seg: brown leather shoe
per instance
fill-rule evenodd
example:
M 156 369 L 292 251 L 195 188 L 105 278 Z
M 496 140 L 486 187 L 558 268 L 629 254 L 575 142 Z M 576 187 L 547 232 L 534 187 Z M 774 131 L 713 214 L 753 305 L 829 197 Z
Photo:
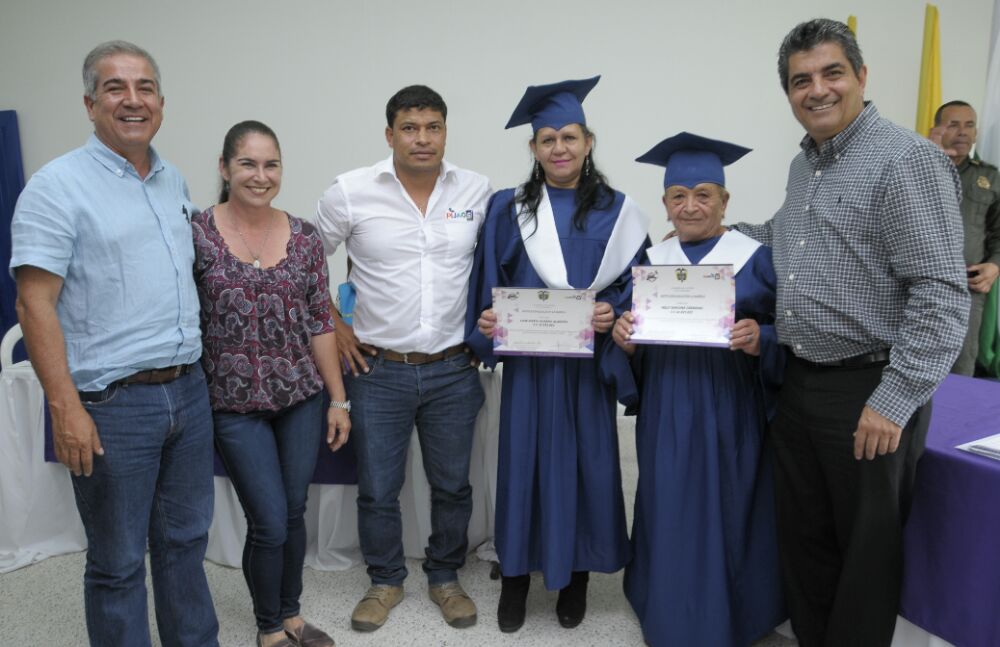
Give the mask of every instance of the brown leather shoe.
M 303 624 L 295 631 L 284 630 L 286 634 L 295 647 L 335 647 L 335 642 L 328 634 L 316 627 L 304 621 Z
M 456 581 L 438 585 L 430 585 L 429 590 L 429 598 L 441 608 L 442 614 L 447 624 L 455 628 L 465 628 L 473 626 L 477 621 L 477 610 L 474 603 L 458 582 Z
M 404 594 L 402 586 L 375 584 L 368 589 L 365 595 L 355 608 L 351 617 L 351 626 L 355 631 L 368 632 L 375 631 L 383 625 L 388 617 L 390 609 L 398 604 L 402 599 Z
M 280 640 L 272 645 L 271 647 L 295 647 L 294 643 L 293 643 L 288 639 L 286 633 L 286 637 L 284 637 Z M 263 647 L 262 634 L 258 631 L 256 639 L 256 643 L 257 647 Z

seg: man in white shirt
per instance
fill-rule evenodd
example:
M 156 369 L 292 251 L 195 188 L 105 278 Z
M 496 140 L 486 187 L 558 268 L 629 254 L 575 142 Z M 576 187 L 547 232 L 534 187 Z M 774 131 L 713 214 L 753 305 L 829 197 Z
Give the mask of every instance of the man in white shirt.
M 425 470 L 431 488 L 432 530 L 424 564 L 431 599 L 440 606 L 445 619 L 452 627 L 469 627 L 477 621 L 476 607 L 457 581 L 457 570 L 464 564 L 472 502 L 468 474 L 475 419 L 484 399 L 474 362 L 463 342 L 467 295 L 474 250 L 490 192 L 488 178 L 444 162 L 447 107 L 440 96 L 426 85 L 404 87 L 387 102 L 385 139 L 393 152 L 388 160 L 340 175 L 319 201 L 317 221 L 330 254 L 344 241 L 352 264 L 350 278 L 357 292 L 352 328 L 336 317 L 338 345 L 351 374 L 347 381 L 359 478 L 358 511 L 360 543 L 372 585 L 352 613 L 352 628 L 372 632 L 383 625 L 390 611 L 402 598 L 406 574 L 398 496 L 404 481 L 406 456 L 413 425 L 417 426 Z

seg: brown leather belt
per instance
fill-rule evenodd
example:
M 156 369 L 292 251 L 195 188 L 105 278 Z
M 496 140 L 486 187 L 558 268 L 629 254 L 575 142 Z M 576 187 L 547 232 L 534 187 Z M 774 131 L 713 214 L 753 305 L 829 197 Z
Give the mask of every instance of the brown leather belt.
M 158 369 L 153 369 L 139 372 L 126 377 L 116 382 L 124 385 L 137 383 L 142 384 L 161 384 L 168 383 L 180 377 L 190 373 L 193 364 L 179 365 Z
M 425 353 L 417 352 L 401 353 L 388 349 L 377 348 L 386 360 L 404 363 L 410 365 L 421 365 L 435 362 L 460 354 L 469 352 L 465 344 L 459 344 L 436 353 Z

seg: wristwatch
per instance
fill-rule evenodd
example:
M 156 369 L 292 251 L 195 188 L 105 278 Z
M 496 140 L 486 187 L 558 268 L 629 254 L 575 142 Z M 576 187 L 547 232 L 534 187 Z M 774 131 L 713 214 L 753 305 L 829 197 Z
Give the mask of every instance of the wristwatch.
M 332 408 L 342 409 L 349 413 L 351 410 L 351 402 L 348 400 L 343 401 L 331 400 L 329 407 Z

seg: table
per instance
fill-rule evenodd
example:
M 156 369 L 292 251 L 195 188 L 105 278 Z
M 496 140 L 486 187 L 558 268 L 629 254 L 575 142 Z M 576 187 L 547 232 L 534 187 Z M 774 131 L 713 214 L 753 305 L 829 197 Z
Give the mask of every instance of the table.
M 1000 644 L 1000 479 L 1000 462 L 956 449 L 956 445 L 1000 432 L 1000 383 L 950 374 L 934 396 L 933 413 L 925 453 L 918 465 L 913 507 L 904 535 L 904 576 L 901 614 L 924 629 L 962 647 L 994 647 Z
M 5 366 L 0 374 L 0 574 L 53 556 L 86 549 L 85 533 L 75 505 L 69 473 L 62 465 L 44 462 L 43 393 L 29 362 Z M 346 570 L 361 562 L 357 530 L 356 485 L 315 485 L 311 485 L 305 519 L 308 539 L 306 565 L 321 570 Z M 484 545 L 480 555 L 495 559 L 489 541 L 493 535 L 501 372 L 479 371 L 486 399 L 476 423 L 469 477 L 473 492 L 473 511 L 469 526 L 470 548 Z M 407 557 L 423 558 L 430 527 L 430 488 L 423 471 L 420 448 L 414 431 L 406 468 L 406 480 L 400 499 L 403 527 L 404 551 Z M 225 477 L 215 477 L 215 507 L 206 556 L 211 561 L 240 568 L 246 523 L 234 489 Z
M 75 505 L 69 471 L 60 464 L 46 463 L 43 458 L 44 445 L 43 428 L 43 392 L 28 361 L 4 367 L 0 375 L 0 574 L 52 556 L 86 549 L 85 533 Z

